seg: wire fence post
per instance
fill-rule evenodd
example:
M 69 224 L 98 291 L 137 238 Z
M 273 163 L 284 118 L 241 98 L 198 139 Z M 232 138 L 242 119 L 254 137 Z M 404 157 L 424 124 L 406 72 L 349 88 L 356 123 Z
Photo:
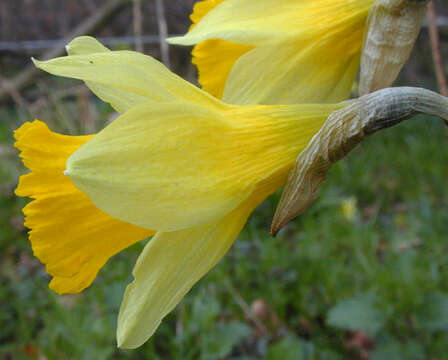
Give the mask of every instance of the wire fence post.
M 162 62 L 170 69 L 169 45 L 166 41 L 166 39 L 168 36 L 168 31 L 163 0 L 155 0 L 156 9 L 156 13 L 158 26 L 160 43 L 160 49 Z

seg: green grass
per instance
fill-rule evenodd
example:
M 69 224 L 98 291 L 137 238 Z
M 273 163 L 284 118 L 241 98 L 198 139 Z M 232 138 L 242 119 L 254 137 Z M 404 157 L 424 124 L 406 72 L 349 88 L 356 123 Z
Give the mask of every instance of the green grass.
M 11 130 L 19 121 L 13 111 L 3 109 L 1 115 L 8 120 L 0 125 L 0 246 L 0 359 L 183 359 L 269 359 L 329 360 L 358 359 L 367 353 L 370 359 L 448 359 L 448 243 L 446 237 L 448 222 L 448 135 L 442 122 L 422 117 L 373 136 L 333 168 L 317 202 L 275 238 L 269 237 L 268 230 L 279 194 L 272 196 L 252 216 L 240 237 L 224 260 L 200 282 L 162 324 L 153 338 L 139 349 L 132 351 L 117 350 L 115 344 L 116 316 L 124 288 L 131 278 L 130 272 L 143 244 L 137 244 L 110 260 L 91 287 L 76 296 L 57 296 L 47 288 L 49 279 L 40 263 L 32 257 L 25 230 L 21 228 L 20 210 L 25 201 L 12 195 L 21 168 L 12 149 Z M 256 324 L 247 315 L 247 309 L 255 300 L 265 311 Z M 351 218 L 343 215 L 343 204 L 356 204 Z M 95 107 L 98 117 L 104 120 L 110 111 L 103 107 Z

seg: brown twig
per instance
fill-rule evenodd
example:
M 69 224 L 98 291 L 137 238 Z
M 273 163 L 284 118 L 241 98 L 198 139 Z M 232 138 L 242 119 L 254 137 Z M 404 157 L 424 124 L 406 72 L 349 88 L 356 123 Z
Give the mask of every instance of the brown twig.
M 19 107 L 24 108 L 28 108 L 29 106 L 28 102 L 23 98 L 18 90 L 9 83 L 9 81 L 0 74 L 0 90 L 4 88 L 6 92 L 7 90 L 12 99 Z
M 43 54 L 42 59 L 44 60 L 59 56 L 64 52 L 64 47 L 72 38 L 91 32 L 108 17 L 129 0 L 111 0 L 106 2 L 104 6 L 99 9 L 93 14 L 78 26 L 70 33 L 66 37 L 61 43 L 60 47 L 51 50 Z M 33 78 L 36 74 L 37 70 L 34 65 L 30 65 L 12 80 L 6 79 L 3 81 L 3 85 L 0 89 L 0 102 L 5 99 L 14 96 L 13 93 L 19 93 L 20 90 L 31 83 Z
M 72 87 L 64 88 L 61 90 L 52 90 L 53 97 L 58 101 L 62 100 L 67 97 L 76 96 L 86 87 L 83 85 L 78 85 Z M 38 91 L 41 95 L 40 97 L 30 104 L 30 113 L 34 114 L 38 113 L 42 108 L 48 106 L 48 100 L 46 95 L 42 96 L 42 92 L 42 91 Z M 42 89 L 42 85 L 40 82 L 38 86 Z
M 160 44 L 161 58 L 163 63 L 170 69 L 169 46 L 166 40 L 168 36 L 168 32 L 164 6 L 163 0 L 155 0 L 156 13 L 159 33 Z
M 0 73 L 0 90 L 4 89 L 8 89 L 12 100 L 15 102 L 17 111 L 21 122 L 22 123 L 27 120 L 30 115 L 32 115 L 30 105 L 27 100 L 24 99 L 20 92 L 15 89 L 10 87 L 8 80 L 6 79 Z
M 225 279 L 224 284 L 233 297 L 234 301 L 240 306 L 244 313 L 246 317 L 251 320 L 257 329 L 261 334 L 267 334 L 267 329 L 265 325 L 253 314 L 249 305 L 238 292 L 229 280 Z
M 133 26 L 135 42 L 135 50 L 139 52 L 143 52 L 142 31 L 142 22 L 143 24 L 142 17 L 141 4 L 141 0 L 133 0 Z
M 437 16 L 434 3 L 432 0 L 428 5 L 428 13 L 429 31 L 432 53 L 436 74 L 438 85 L 439 90 L 442 95 L 448 96 L 448 88 L 446 79 L 444 71 L 443 62 L 440 50 L 440 46 L 439 33 L 437 23 Z
M 87 87 L 81 87 L 77 95 L 77 99 L 78 107 L 81 113 L 80 120 L 83 126 L 83 132 L 87 134 L 91 134 L 95 132 L 96 128 L 96 120 L 98 117 L 93 108 L 89 102 L 89 91 Z

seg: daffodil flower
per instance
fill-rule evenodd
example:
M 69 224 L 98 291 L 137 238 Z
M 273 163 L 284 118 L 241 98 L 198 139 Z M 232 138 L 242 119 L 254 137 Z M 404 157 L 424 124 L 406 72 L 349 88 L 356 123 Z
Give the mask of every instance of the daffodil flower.
M 183 45 L 195 45 L 192 54 L 194 63 L 198 69 L 200 83 L 205 90 L 228 103 L 237 104 L 281 104 L 290 103 L 337 102 L 348 98 L 359 67 L 362 45 L 369 13 L 376 0 L 205 0 L 196 3 L 191 18 L 193 25 L 185 36 L 169 39 L 169 43 Z
M 52 74 L 84 80 L 92 91 L 122 114 L 95 136 L 67 136 L 54 133 L 41 121 L 26 123 L 15 132 L 16 144 L 25 165 L 32 171 L 21 177 L 16 194 L 34 199 L 23 209 L 34 253 L 46 266 L 47 272 L 54 277 L 49 286 L 58 293 L 76 293 L 90 285 L 100 269 L 110 257 L 134 243 L 154 235 L 140 255 L 133 271 L 134 281 L 127 287 L 119 314 L 117 335 L 119 347 L 137 348 L 152 335 L 162 320 L 176 305 L 196 282 L 222 258 L 239 234 L 251 212 L 271 193 L 282 186 L 297 157 L 333 111 L 346 105 L 341 104 L 261 105 L 236 106 L 224 103 L 176 76 L 153 58 L 130 51 L 110 51 L 92 38 L 81 36 L 67 46 L 69 56 L 43 62 L 35 61 L 36 66 Z

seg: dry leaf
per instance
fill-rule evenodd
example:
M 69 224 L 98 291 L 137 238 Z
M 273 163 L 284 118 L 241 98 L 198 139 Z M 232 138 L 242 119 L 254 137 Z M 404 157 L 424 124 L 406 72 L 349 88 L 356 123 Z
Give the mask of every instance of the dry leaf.
M 368 24 L 364 39 L 361 61 L 359 92 L 361 96 L 383 88 L 389 87 L 397 77 L 401 69 L 409 57 L 422 25 L 426 12 L 427 0 L 377 0 L 369 13 Z

